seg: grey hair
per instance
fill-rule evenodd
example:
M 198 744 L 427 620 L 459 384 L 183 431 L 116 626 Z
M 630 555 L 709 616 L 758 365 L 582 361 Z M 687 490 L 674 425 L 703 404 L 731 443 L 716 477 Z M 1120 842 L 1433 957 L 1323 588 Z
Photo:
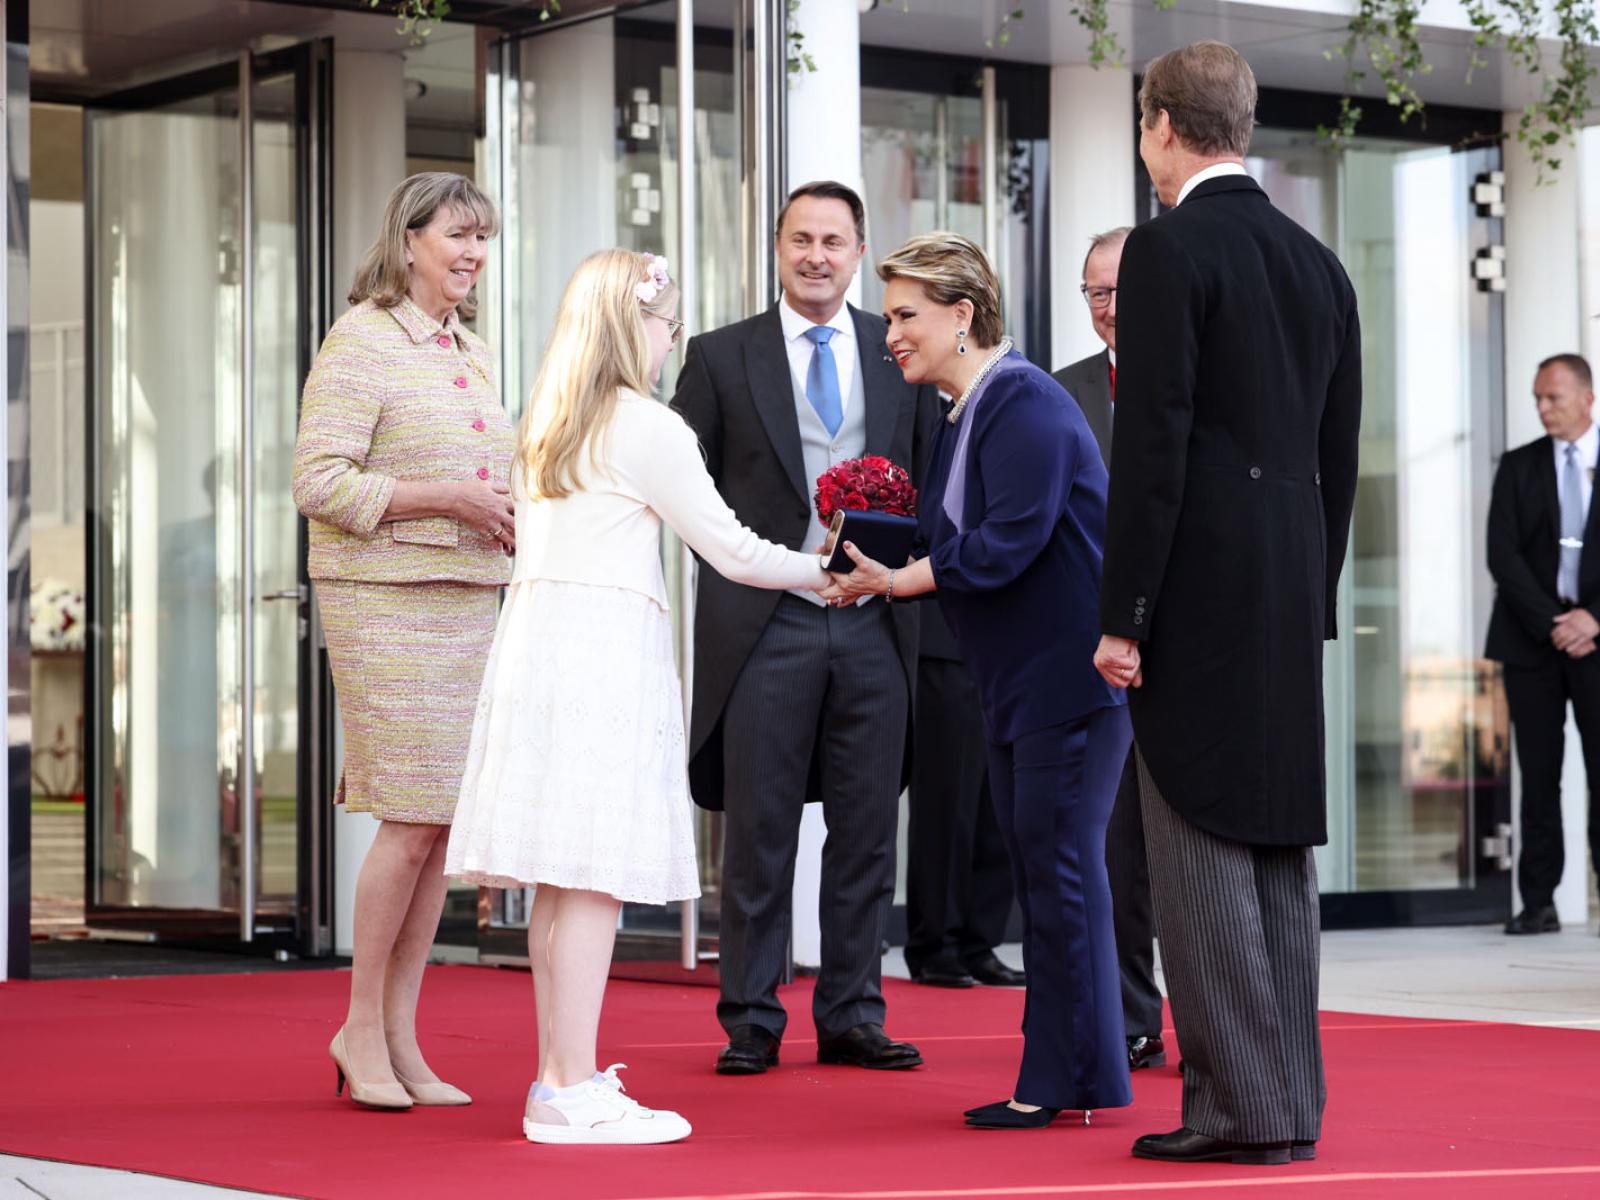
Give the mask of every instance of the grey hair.
M 1091 236 L 1089 248 L 1084 259 L 1081 276 L 1086 277 L 1089 260 L 1099 250 L 1119 247 L 1132 231 L 1132 226 L 1121 226 Z

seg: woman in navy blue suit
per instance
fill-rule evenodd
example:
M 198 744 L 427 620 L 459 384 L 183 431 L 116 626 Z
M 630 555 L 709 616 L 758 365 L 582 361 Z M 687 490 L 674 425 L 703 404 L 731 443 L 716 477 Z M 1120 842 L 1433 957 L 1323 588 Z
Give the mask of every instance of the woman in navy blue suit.
M 1027 984 L 1022 1061 L 1012 1098 L 967 1111 L 967 1124 L 983 1128 L 1043 1128 L 1061 1112 L 1126 1106 L 1131 1096 L 1105 857 L 1105 832 L 1132 734 L 1121 690 L 1111 688 L 1094 668 L 1108 477 L 1089 424 L 1070 395 L 1002 338 L 999 285 L 980 248 L 959 234 L 936 233 L 914 238 L 879 264 L 890 348 L 908 383 L 933 383 L 955 400 L 939 430 L 919 501 L 919 543 L 927 555 L 896 569 L 874 562 L 846 544 L 857 566 L 824 594 L 839 604 L 873 593 L 893 601 L 935 595 L 979 688 L 989 748 L 990 787 L 1011 860 L 1022 913 Z

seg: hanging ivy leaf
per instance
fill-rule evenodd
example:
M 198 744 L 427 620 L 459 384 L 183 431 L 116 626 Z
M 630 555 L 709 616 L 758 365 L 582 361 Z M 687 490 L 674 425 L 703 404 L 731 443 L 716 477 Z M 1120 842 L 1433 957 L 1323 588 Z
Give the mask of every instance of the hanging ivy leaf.
M 370 9 L 388 8 L 395 14 L 399 22 L 397 32 L 415 46 L 423 44 L 435 27 L 451 13 L 450 0 L 365 0 Z M 561 11 L 560 0 L 541 0 L 539 19 L 542 23 Z

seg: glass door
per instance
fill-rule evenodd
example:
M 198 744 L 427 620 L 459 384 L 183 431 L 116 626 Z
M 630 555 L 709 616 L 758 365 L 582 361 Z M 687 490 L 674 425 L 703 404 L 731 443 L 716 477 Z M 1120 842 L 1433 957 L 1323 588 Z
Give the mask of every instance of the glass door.
M 744 317 L 751 273 L 744 246 L 767 246 L 767 233 L 751 234 L 745 194 L 744 119 L 733 52 L 740 0 L 699 4 L 694 39 L 692 146 L 682 147 L 678 131 L 679 62 L 677 4 L 665 0 L 503 41 L 492 48 L 486 90 L 488 101 L 487 175 L 503 211 L 502 258 L 487 280 L 484 331 L 500 352 L 504 396 L 514 416 L 524 404 L 566 280 L 583 256 L 612 245 L 667 255 L 675 277 L 684 277 L 679 214 L 680 174 L 689 162 L 696 194 L 693 304 L 683 312 L 691 335 Z M 697 838 L 703 896 L 700 902 L 668 906 L 624 905 L 614 968 L 618 974 L 712 981 L 720 870 L 720 815 L 698 812 Z M 472 899 L 480 961 L 524 962 L 531 889 L 484 889 Z M 662 550 L 676 626 L 685 629 L 694 588 L 675 539 L 667 536 Z M 663 400 L 672 394 L 676 364 L 670 360 L 660 388 Z M 468 897 L 461 895 L 446 912 L 466 910 Z M 679 643 L 680 670 L 689 668 Z
M 1473 207 L 1474 179 L 1500 167 L 1498 147 L 1456 148 L 1377 138 L 1361 139 L 1339 155 L 1327 152 L 1312 134 L 1263 127 L 1254 137 L 1247 165 L 1279 207 L 1337 251 L 1356 288 L 1362 317 L 1364 397 L 1358 489 L 1349 551 L 1338 600 L 1339 636 L 1325 654 L 1329 843 L 1317 851 L 1325 923 L 1336 926 L 1500 920 L 1509 912 L 1509 858 L 1504 851 L 1504 825 L 1509 819 L 1509 725 L 1494 664 L 1480 657 L 1492 594 L 1484 558 L 1483 532 L 1494 462 L 1503 441 L 1502 299 L 1474 279 L 1474 256 L 1502 242 L 1501 222 Z
M 302 525 L 289 494 L 298 395 L 317 331 L 313 163 L 316 48 L 306 46 L 235 62 L 98 101 L 86 116 L 87 232 L 90 294 L 90 459 L 87 918 L 91 928 L 305 947 L 318 916 L 308 896 L 322 830 L 312 814 L 305 705 L 310 668 Z

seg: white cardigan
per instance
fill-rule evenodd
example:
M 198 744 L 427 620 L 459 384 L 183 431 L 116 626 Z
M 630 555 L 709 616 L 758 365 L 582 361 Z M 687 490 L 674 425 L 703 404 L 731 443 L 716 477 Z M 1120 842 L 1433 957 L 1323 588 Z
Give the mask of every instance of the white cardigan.
M 546 580 L 626 588 L 647 595 L 664 609 L 669 608 L 658 540 L 663 519 L 708 566 L 734 582 L 778 590 L 822 587 L 829 581 L 815 553 L 797 552 L 764 540 L 738 521 L 707 473 L 697 436 L 675 411 L 634 391 L 621 391 L 611 425 L 601 439 L 603 470 L 589 470 L 586 450 L 579 475 L 581 489 L 559 499 L 521 499 L 515 504 L 516 552 L 511 583 Z

